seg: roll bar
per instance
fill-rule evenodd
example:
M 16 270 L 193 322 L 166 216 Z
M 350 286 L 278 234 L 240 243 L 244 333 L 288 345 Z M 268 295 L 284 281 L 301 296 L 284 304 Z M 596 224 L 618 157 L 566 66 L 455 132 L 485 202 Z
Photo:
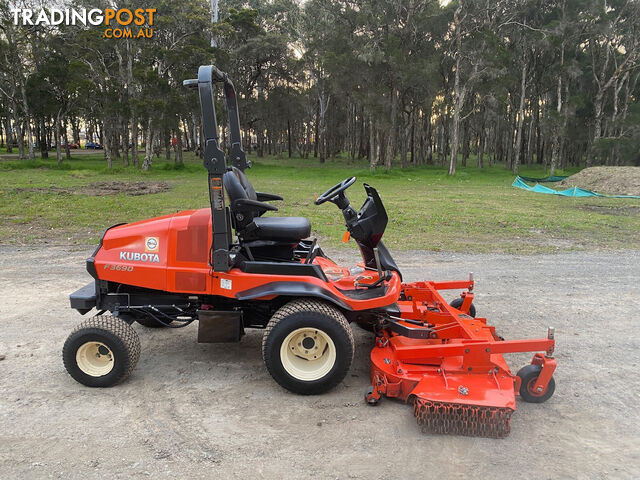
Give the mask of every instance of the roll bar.
M 226 272 L 231 268 L 229 253 L 231 227 L 229 219 L 229 214 L 225 205 L 223 177 L 227 170 L 225 154 L 219 147 L 217 122 L 215 110 L 213 84 L 222 82 L 226 100 L 232 163 L 236 167 L 243 171 L 250 165 L 246 159 L 246 155 L 242 148 L 236 93 L 233 84 L 226 74 L 213 65 L 199 66 L 197 79 L 184 80 L 183 85 L 189 88 L 197 88 L 199 92 L 202 118 L 202 128 L 204 139 L 204 157 L 203 164 L 208 172 L 208 179 L 212 221 L 212 245 L 209 262 L 214 271 Z

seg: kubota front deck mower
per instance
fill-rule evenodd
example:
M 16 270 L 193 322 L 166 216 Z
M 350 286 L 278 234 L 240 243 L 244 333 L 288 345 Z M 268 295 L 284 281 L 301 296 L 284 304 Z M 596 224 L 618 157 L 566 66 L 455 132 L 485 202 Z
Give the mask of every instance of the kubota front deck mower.
M 265 328 L 261 352 L 270 375 L 283 387 L 298 394 L 318 394 L 329 390 L 344 379 L 353 361 L 354 345 L 350 321 L 376 332 L 371 358 L 371 386 L 364 396 L 369 404 L 376 404 L 383 395 L 412 402 L 418 422 L 425 431 L 496 437 L 507 436 L 517 393 L 527 402 L 544 402 L 554 393 L 553 328 L 546 338 L 531 340 L 503 340 L 484 318 L 475 317 L 472 277 L 465 281 L 403 283 L 401 273 L 381 239 L 389 219 L 382 201 L 374 187 L 364 184 L 367 198 L 358 212 L 351 205 L 345 193 L 357 180 L 352 176 L 329 189 L 316 200 L 316 206 L 330 201 L 342 211 L 348 233 L 361 250 L 362 263 L 352 268 L 337 266 L 310 237 L 311 227 L 307 218 L 265 216 L 266 212 L 278 210 L 269 201 L 283 199 L 278 195 L 256 192 L 243 171 L 249 166 L 242 148 L 235 91 L 227 75 L 210 65 L 199 68 L 198 79 L 185 81 L 185 85 L 199 89 L 204 143 L 204 165 L 208 171 L 210 207 L 108 228 L 86 266 L 94 280 L 70 296 L 71 306 L 84 314 L 96 307 L 98 314 L 78 326 L 67 339 L 63 349 L 64 365 L 72 377 L 86 386 L 107 387 L 126 379 L 136 365 L 140 352 L 139 338 L 131 325 L 136 322 L 148 327 L 181 328 L 198 319 L 198 342 L 238 342 L 247 328 Z M 226 99 L 233 166 L 228 167 L 224 152 L 219 148 L 213 96 L 214 83 L 222 83 Z M 537 351 L 531 363 L 513 375 L 504 359 L 503 353 Z M 450 305 L 439 293 L 444 290 L 463 291 Z

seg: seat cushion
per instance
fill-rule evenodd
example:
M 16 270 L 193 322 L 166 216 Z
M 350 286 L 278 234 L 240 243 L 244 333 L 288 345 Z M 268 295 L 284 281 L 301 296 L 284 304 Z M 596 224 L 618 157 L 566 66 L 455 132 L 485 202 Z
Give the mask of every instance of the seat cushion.
M 283 240 L 293 240 L 297 241 L 310 236 L 311 230 L 311 226 L 309 220 L 303 217 L 255 217 L 253 222 L 257 228 L 252 232 L 252 236 L 262 239 Z

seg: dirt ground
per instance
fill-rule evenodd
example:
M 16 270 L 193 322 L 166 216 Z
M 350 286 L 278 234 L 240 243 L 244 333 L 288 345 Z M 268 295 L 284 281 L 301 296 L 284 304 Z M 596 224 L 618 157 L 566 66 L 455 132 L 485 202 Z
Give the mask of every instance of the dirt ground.
M 558 371 L 556 395 L 543 405 L 518 403 L 509 437 L 502 440 L 421 434 L 409 406 L 385 399 L 376 407 L 365 406 L 362 397 L 368 382 L 369 334 L 356 330 L 357 353 L 349 376 L 333 391 L 322 396 L 300 397 L 283 390 L 268 376 L 260 355 L 261 331 L 250 331 L 239 344 L 196 344 L 196 324 L 181 330 L 152 330 L 136 325 L 143 346 L 140 362 L 128 381 L 112 389 L 90 389 L 72 381 L 62 366 L 61 347 L 68 333 L 83 317 L 68 308 L 67 294 L 89 282 L 83 263 L 90 249 L 0 247 L 0 354 L 7 356 L 0 363 L 0 478 L 279 478 L 443 478 L 630 479 L 640 477 L 640 337 L 637 332 L 640 307 L 640 252 L 578 253 L 545 256 L 463 255 L 408 252 L 395 256 L 407 280 L 465 278 L 470 270 L 475 272 L 478 313 L 496 325 L 505 338 L 544 336 L 548 325 L 556 326 Z M 508 357 L 514 371 L 530 361 L 529 354 Z M 338 252 L 334 259 L 350 262 L 356 257 Z
M 80 195 L 99 196 L 116 195 L 121 193 L 132 196 L 137 196 L 164 192 L 170 190 L 171 186 L 165 182 L 141 182 L 95 182 L 84 186 L 63 188 L 54 186 L 38 188 L 16 188 L 14 192 L 52 193 L 57 194 Z
M 602 194 L 621 195 L 640 195 L 640 167 L 616 166 L 618 167 L 604 166 L 597 166 L 584 169 L 560 182 L 560 186 L 571 187 L 575 186 Z

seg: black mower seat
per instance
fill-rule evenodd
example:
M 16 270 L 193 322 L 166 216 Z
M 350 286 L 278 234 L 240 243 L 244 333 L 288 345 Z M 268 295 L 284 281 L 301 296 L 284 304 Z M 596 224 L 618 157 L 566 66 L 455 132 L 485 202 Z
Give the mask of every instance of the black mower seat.
M 231 211 L 234 218 L 234 226 L 237 233 L 247 241 L 262 240 L 297 242 L 309 236 L 311 232 L 311 226 L 309 220 L 303 217 L 263 217 L 265 210 L 245 211 L 234 211 L 234 201 L 244 199 L 260 201 L 283 200 L 281 196 L 256 192 L 245 174 L 236 167 L 232 167 L 223 177 L 224 185 L 231 202 Z
M 255 217 L 253 222 L 257 228 L 251 233 L 260 239 L 279 240 L 294 240 L 298 241 L 305 238 L 309 237 L 311 233 L 311 226 L 309 220 L 303 217 Z

